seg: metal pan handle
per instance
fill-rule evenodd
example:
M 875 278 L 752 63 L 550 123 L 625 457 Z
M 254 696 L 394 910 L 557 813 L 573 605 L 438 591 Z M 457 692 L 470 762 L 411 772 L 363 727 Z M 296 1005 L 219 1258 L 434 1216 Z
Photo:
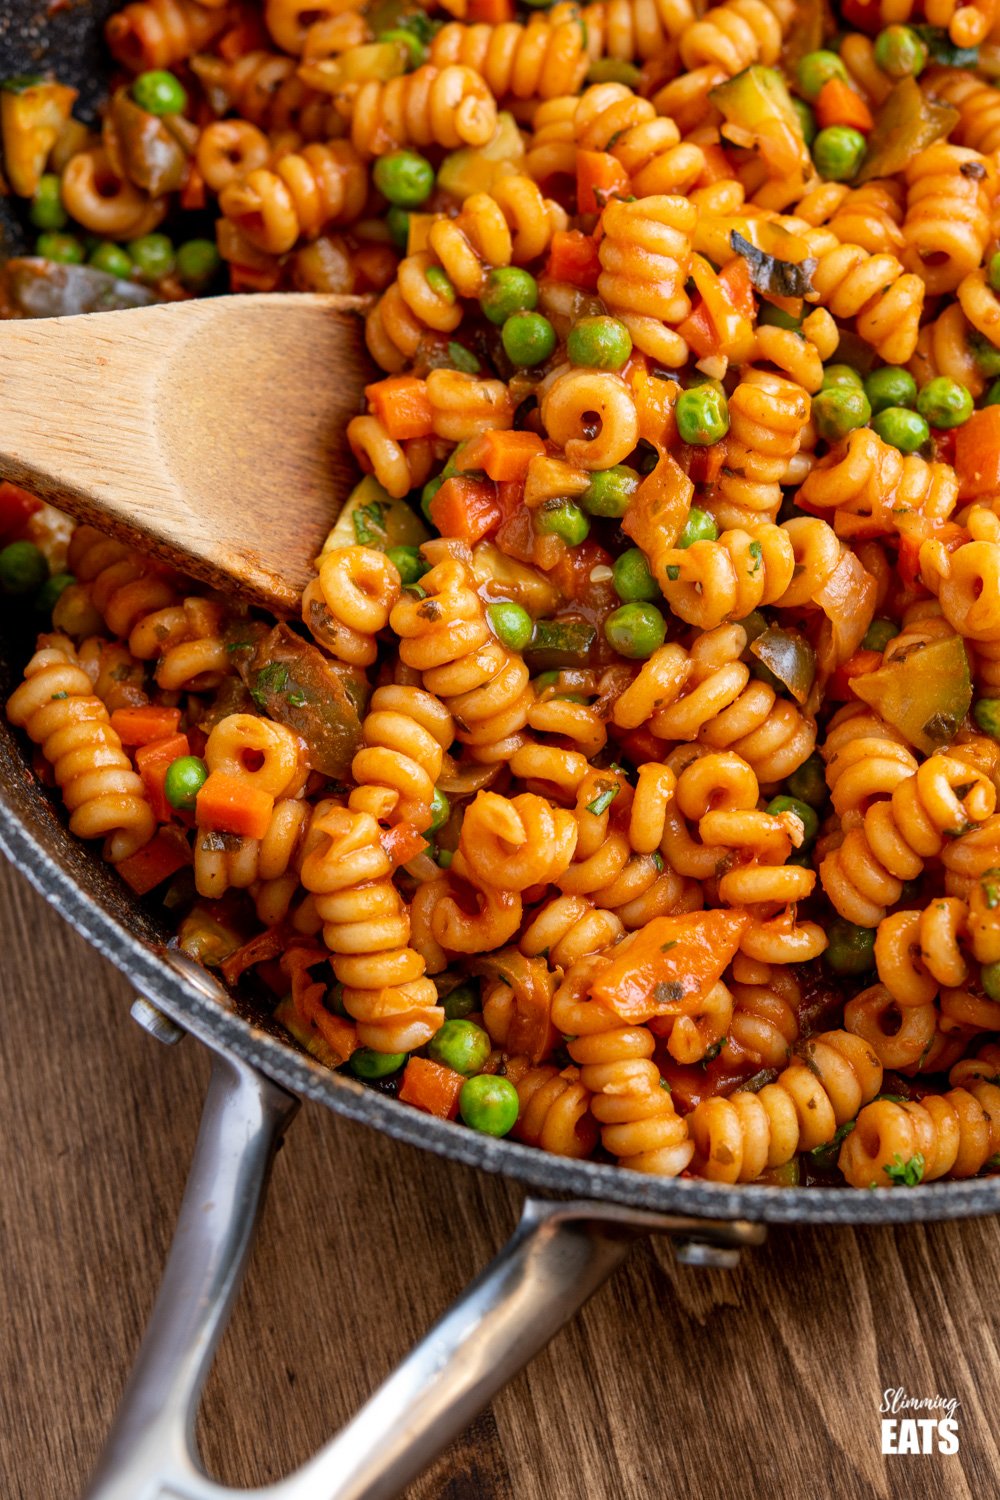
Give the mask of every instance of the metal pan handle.
M 734 1265 L 741 1248 L 763 1240 L 763 1226 L 665 1216 L 591 1202 L 553 1203 L 527 1199 L 517 1231 L 503 1249 L 342 1431 L 309 1462 L 278 1484 L 247 1492 L 220 1486 L 203 1473 L 193 1440 L 197 1404 L 214 1352 L 241 1283 L 276 1144 L 298 1106 L 295 1098 L 248 1065 L 217 1051 L 186 1193 L 157 1301 L 104 1453 L 83 1500 L 295 1500 L 377 1500 L 397 1494 L 465 1428 L 477 1411 L 535 1355 L 617 1267 L 636 1238 L 651 1232 L 668 1233 L 690 1247 L 686 1260 Z

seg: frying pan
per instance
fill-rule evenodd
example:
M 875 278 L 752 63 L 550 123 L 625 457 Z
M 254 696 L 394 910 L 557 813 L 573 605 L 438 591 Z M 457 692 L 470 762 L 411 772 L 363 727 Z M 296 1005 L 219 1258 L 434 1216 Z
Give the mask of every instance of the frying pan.
M 313 1101 L 410 1144 L 519 1180 L 531 1187 L 516 1234 L 346 1428 L 301 1469 L 274 1486 L 240 1493 L 254 1500 L 370 1500 L 395 1495 L 468 1424 L 474 1414 L 545 1343 L 619 1264 L 637 1236 L 666 1233 L 686 1264 L 732 1266 L 743 1247 L 761 1243 L 768 1223 L 878 1224 L 961 1218 L 1000 1211 L 1000 1178 L 934 1184 L 905 1191 L 740 1187 L 650 1177 L 597 1163 L 575 1163 L 434 1119 L 320 1065 L 297 1050 L 263 1010 L 226 992 L 208 973 L 170 947 L 171 931 L 154 904 L 137 901 L 108 867 L 69 835 L 60 810 L 31 775 L 23 747 L 4 722 L 0 727 L 0 847 L 56 910 L 128 976 L 139 993 L 132 1015 L 165 1043 L 193 1033 L 213 1052 L 214 1065 L 190 1176 L 159 1295 L 112 1433 L 84 1500 L 222 1500 L 236 1493 L 205 1477 L 192 1440 L 198 1397 L 242 1277 L 276 1144 L 302 1100 Z M 117 0 L 80 1 L 46 17 L 31 0 L 7 0 L 0 10 L 0 75 L 48 70 L 80 89 L 80 111 L 91 110 L 104 91 L 107 65 L 100 25 Z M 0 697 L 5 699 L 18 679 L 29 642 L 0 640 Z M 0 199 L 6 249 L 23 249 L 22 228 Z

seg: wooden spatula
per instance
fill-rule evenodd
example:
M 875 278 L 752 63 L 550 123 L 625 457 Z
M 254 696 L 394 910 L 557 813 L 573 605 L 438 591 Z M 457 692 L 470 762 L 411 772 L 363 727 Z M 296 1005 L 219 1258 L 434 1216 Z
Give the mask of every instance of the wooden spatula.
M 229 592 L 235 591 L 279 613 L 294 611 L 318 551 L 359 473 L 343 435 L 347 421 L 362 408 L 362 385 L 376 377 L 364 351 L 361 298 L 271 294 L 223 297 L 70 317 L 0 322 L 0 475 L 132 545 Z

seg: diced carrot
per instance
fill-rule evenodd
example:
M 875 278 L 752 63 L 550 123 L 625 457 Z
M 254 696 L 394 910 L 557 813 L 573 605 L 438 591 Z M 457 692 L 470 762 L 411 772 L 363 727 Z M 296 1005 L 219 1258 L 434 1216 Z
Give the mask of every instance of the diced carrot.
M 427 841 L 422 833 L 410 823 L 404 821 L 387 830 L 383 830 L 380 836 L 380 841 L 385 852 L 394 868 L 405 864 L 427 848 Z
M 187 841 L 179 829 L 164 828 L 159 831 L 150 842 L 115 867 L 136 895 L 145 895 L 191 861 L 191 854 Z
M 431 501 L 429 509 L 432 522 L 443 536 L 462 539 L 470 544 L 480 540 L 500 523 L 502 514 L 493 481 L 481 481 L 462 476 L 452 476 L 440 487 Z
M 658 1015 L 692 1015 L 733 957 L 751 916 L 746 911 L 708 910 L 679 916 L 654 918 L 615 949 L 616 956 L 592 980 L 591 994 L 623 1020 L 639 1023 Z
M 736 313 L 752 321 L 755 314 L 755 302 L 748 264 L 742 256 L 736 256 L 722 267 L 718 274 L 719 287 Z M 678 327 L 678 331 L 699 357 L 703 358 L 719 352 L 719 337 L 715 324 L 704 298 L 694 306 L 691 314 Z
M 111 716 L 111 725 L 125 746 L 142 746 L 177 733 L 180 717 L 180 708 L 151 705 L 121 708 L 114 711 Z
M 567 549 L 550 573 L 550 579 L 567 599 L 575 601 L 586 601 L 596 604 L 603 603 L 605 608 L 614 607 L 615 594 L 611 588 L 610 598 L 601 598 L 611 587 L 610 576 L 604 582 L 592 580 L 591 575 L 596 568 L 610 569 L 613 559 L 607 551 L 595 541 L 588 539 L 576 546 Z
M 601 268 L 595 239 L 579 230 L 555 231 L 551 242 L 549 258 L 544 274 L 546 279 L 569 283 L 589 291 L 596 291 Z
M 433 429 L 433 411 L 427 395 L 425 380 L 409 375 L 389 376 L 364 388 L 372 411 L 392 438 L 397 441 L 431 436 Z
M 41 509 L 43 503 L 36 496 L 7 481 L 3 481 L 0 485 L 0 538 L 5 540 L 12 539 L 19 533 L 31 516 Z
M 188 174 L 180 193 L 180 206 L 186 210 L 202 210 L 206 205 L 207 198 L 205 181 L 193 160 L 189 165 Z
M 501 482 L 525 479 L 530 461 L 534 458 L 545 454 L 545 445 L 541 437 L 531 431 L 489 430 L 471 441 L 462 451 L 462 468 L 471 471 L 481 470 L 492 480 Z
M 580 214 L 600 212 L 609 199 L 617 195 L 628 196 L 631 191 L 631 182 L 627 171 L 617 158 L 606 152 L 578 149 L 576 157 L 577 209 Z
M 398 1095 L 398 1099 L 441 1119 L 455 1119 L 458 1113 L 459 1095 L 465 1081 L 464 1077 L 451 1069 L 424 1058 L 411 1057 L 406 1066 Z
M 831 78 L 822 86 L 814 106 L 819 127 L 844 126 L 852 127 L 863 133 L 870 132 L 874 123 L 870 110 L 861 95 L 842 79 Z
M 882 653 L 868 649 L 861 649 L 839 666 L 831 676 L 826 686 L 826 697 L 838 701 L 849 701 L 854 699 L 855 695 L 850 685 L 852 678 L 863 676 L 880 669 L 882 662 Z
M 725 462 L 727 450 L 726 438 L 707 446 L 681 444 L 675 450 L 675 455 L 681 467 L 696 484 L 712 484 L 717 480 Z
M 668 743 L 654 735 L 648 727 L 644 726 L 621 737 L 618 742 L 626 757 L 638 766 L 648 761 L 662 761 L 669 748 Z
M 515 17 L 514 0 L 470 0 L 466 19 L 469 24 L 479 24 L 498 25 L 513 21 Z
M 993 405 L 974 412 L 967 422 L 958 428 L 955 443 L 955 469 L 960 481 L 959 499 L 973 499 L 1000 489 L 1000 406 Z
M 283 952 L 289 937 L 282 927 L 274 927 L 257 934 L 225 959 L 221 965 L 222 976 L 228 984 L 234 984 L 246 970 L 263 962 L 277 958 Z
M 216 770 L 211 773 L 198 793 L 196 803 L 196 822 L 200 828 L 258 839 L 263 838 L 269 827 L 273 813 L 274 797 L 251 784 L 247 778 Z
M 326 1008 L 327 984 L 321 980 L 313 981 L 309 975 L 309 969 L 325 961 L 328 956 L 325 952 L 299 942 L 283 951 L 280 961 L 281 970 L 291 979 L 293 1010 L 305 1025 L 321 1037 L 330 1052 L 321 1058 L 329 1066 L 338 1066 L 349 1059 L 358 1045 L 355 1025 L 348 1019 L 337 1015 Z
M 136 767 L 143 781 L 147 796 L 155 816 L 159 822 L 169 822 L 175 811 L 166 797 L 165 782 L 167 771 L 174 760 L 190 754 L 189 742 L 185 734 L 171 734 L 161 739 L 138 747 L 135 756 Z

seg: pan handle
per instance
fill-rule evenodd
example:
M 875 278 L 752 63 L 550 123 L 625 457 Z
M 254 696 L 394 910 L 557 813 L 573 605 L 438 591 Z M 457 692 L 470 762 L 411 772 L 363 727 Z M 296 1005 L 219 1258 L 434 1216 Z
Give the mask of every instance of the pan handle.
M 561 1203 L 528 1199 L 513 1237 L 344 1429 L 306 1465 L 272 1487 L 236 1492 L 205 1476 L 193 1439 L 199 1395 L 244 1273 L 276 1143 L 298 1107 L 296 1099 L 246 1063 L 217 1051 L 197 1144 L 165 1273 L 148 1328 L 104 1453 L 83 1500 L 301 1500 L 385 1500 L 396 1495 L 461 1432 L 493 1395 L 534 1356 L 621 1263 L 636 1237 L 663 1232 L 681 1242 L 677 1252 L 689 1262 L 734 1265 L 742 1247 L 762 1242 L 763 1225 L 659 1215 L 590 1201 Z

